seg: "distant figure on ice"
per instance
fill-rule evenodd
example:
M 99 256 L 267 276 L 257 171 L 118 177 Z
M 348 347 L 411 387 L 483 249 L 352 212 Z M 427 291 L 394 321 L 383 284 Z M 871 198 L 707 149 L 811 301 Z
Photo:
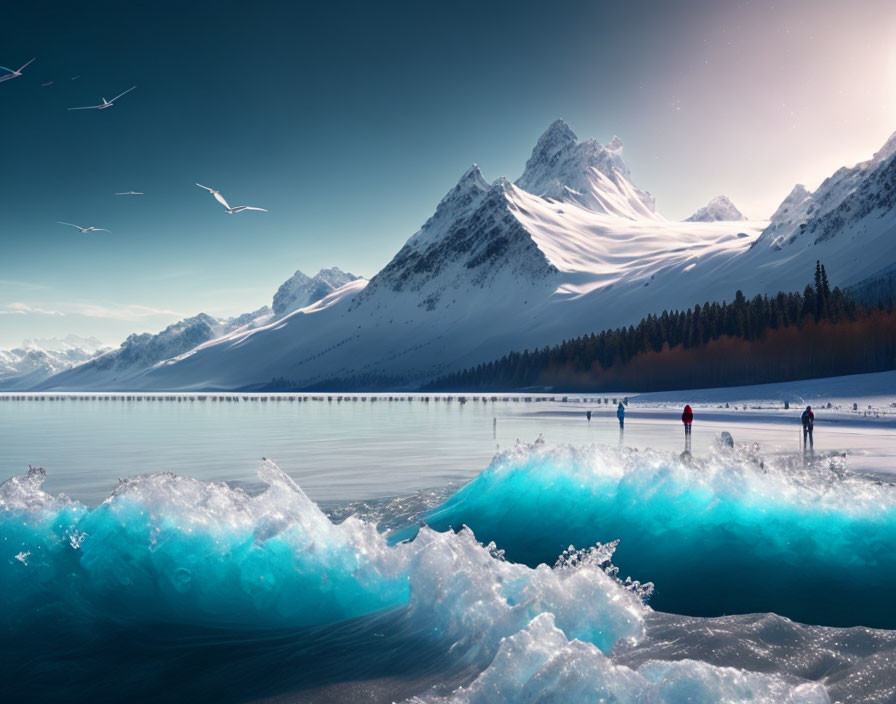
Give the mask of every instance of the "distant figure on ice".
M 689 437 L 691 434 L 691 430 L 693 419 L 693 412 L 690 405 L 686 405 L 684 409 L 682 414 L 681 419 L 684 425 L 685 435 Z
M 693 419 L 693 412 L 690 405 L 686 405 L 683 411 L 681 418 L 684 425 L 685 437 L 685 453 L 690 453 L 691 447 L 691 431 Z
M 810 406 L 807 406 L 801 415 L 801 420 L 803 431 L 803 443 L 804 449 L 807 445 L 807 439 L 808 441 L 808 447 L 814 449 L 814 440 L 813 436 L 814 422 L 814 414 Z
M 592 412 L 589 410 L 590 411 L 586 411 L 586 417 L 588 422 L 590 422 L 592 416 Z
M 616 414 L 618 419 L 620 428 L 624 428 L 625 408 L 623 404 L 619 402 Z

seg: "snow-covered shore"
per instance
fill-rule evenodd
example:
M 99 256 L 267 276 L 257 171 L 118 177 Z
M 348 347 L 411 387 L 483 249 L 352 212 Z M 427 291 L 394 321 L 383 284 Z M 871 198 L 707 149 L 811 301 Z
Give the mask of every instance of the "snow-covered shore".
M 840 420 L 879 422 L 896 422 L 896 371 L 855 375 L 758 385 L 645 393 L 628 396 L 636 408 L 677 408 L 688 402 L 697 410 L 714 414 L 736 411 L 757 415 L 791 416 L 805 405 L 810 405 L 819 411 L 819 420 L 835 421 Z M 789 403 L 790 409 L 785 408 L 785 403 Z

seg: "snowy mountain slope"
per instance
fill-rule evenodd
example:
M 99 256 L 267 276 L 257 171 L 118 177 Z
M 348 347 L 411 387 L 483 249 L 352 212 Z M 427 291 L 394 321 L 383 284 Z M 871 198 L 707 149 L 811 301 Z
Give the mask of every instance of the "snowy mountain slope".
M 69 388 L 102 387 L 125 388 L 127 379 L 167 360 L 176 359 L 208 342 L 230 335 L 242 335 L 266 325 L 280 318 L 270 306 L 264 306 L 254 311 L 226 319 L 218 319 L 203 313 L 180 321 L 155 334 L 146 333 L 130 335 L 119 347 L 95 358 L 91 355 L 66 366 L 59 365 L 55 370 L 40 377 L 33 374 L 29 381 L 30 386 L 42 384 L 48 376 L 60 374 L 54 382 Z M 359 279 L 334 267 L 322 270 L 314 279 L 306 277 L 300 271 L 278 288 L 279 301 L 288 308 L 295 302 L 295 297 L 304 295 L 315 303 L 329 296 L 341 281 L 353 282 Z M 303 293 L 298 293 L 295 284 L 303 277 L 313 284 Z M 278 297 L 275 293 L 275 304 Z
M 298 269 L 293 276 L 282 284 L 275 293 L 273 298 L 272 309 L 275 316 L 280 317 L 320 300 L 347 283 L 359 277 L 343 271 L 336 267 L 328 269 L 322 269 L 313 277 L 309 277 Z
M 734 205 L 725 195 L 719 195 L 714 198 L 705 206 L 699 209 L 684 221 L 687 222 L 703 222 L 726 221 L 743 221 L 747 219 Z
M 896 260 L 890 204 L 892 162 L 883 149 L 872 161 L 838 172 L 813 194 L 796 189 L 780 207 L 773 222 L 670 222 L 654 211 L 652 198 L 632 184 L 618 140 L 603 148 L 591 139 L 580 143 L 564 123 L 554 123 L 538 141 L 521 178 L 514 184 L 502 178 L 490 185 L 474 164 L 440 202 L 434 214 L 370 282 L 353 281 L 319 301 L 254 329 L 244 329 L 204 341 L 189 351 L 114 380 L 120 389 L 225 389 L 262 387 L 276 378 L 301 389 L 327 384 L 332 388 L 415 385 L 442 374 L 518 350 L 555 343 L 564 338 L 632 322 L 649 313 L 732 297 L 738 287 L 748 294 L 803 288 L 819 258 L 826 264 L 832 285 L 842 285 L 868 276 Z M 102 387 L 109 380 L 61 375 L 47 382 L 47 388 Z M 794 247 L 778 241 L 805 221 L 811 236 L 799 236 Z M 832 236 L 819 238 L 830 227 L 823 218 L 832 213 L 842 227 Z
M 779 250 L 797 245 L 802 245 L 806 239 L 815 239 L 812 234 L 819 221 L 834 212 L 844 213 L 840 206 L 851 197 L 853 193 L 871 178 L 879 168 L 891 162 L 896 150 L 896 133 L 894 133 L 878 152 L 869 160 L 850 168 L 842 167 L 824 181 L 815 192 L 810 193 L 802 184 L 797 184 L 772 216 L 769 226 L 756 244 L 756 248 L 769 247 Z M 831 224 L 830 233 L 841 227 L 850 225 L 847 221 L 852 217 Z M 810 227 L 810 221 L 816 222 L 816 226 Z
M 726 271 L 735 285 L 762 290 L 793 289 L 798 282 L 806 278 L 805 272 L 818 260 L 825 264 L 832 285 L 846 288 L 860 284 L 869 288 L 878 277 L 886 278 L 890 269 L 896 262 L 896 134 L 871 159 L 851 168 L 841 168 L 812 194 L 799 185 L 787 197 L 753 247 L 741 258 L 726 267 Z
M 5 350 L 0 350 L 0 390 L 19 390 L 31 388 L 52 376 L 88 361 L 103 349 L 102 344 L 94 338 L 83 339 L 70 336 L 64 340 L 26 340 L 22 347 Z M 79 340 L 83 340 L 84 347 L 77 346 Z M 46 347 L 39 346 L 39 342 L 45 343 Z
M 144 369 L 156 363 L 175 356 L 194 348 L 198 345 L 221 335 L 227 325 L 203 313 L 180 321 L 166 328 L 158 334 L 143 333 L 130 335 L 117 349 L 108 352 L 86 363 L 67 371 L 59 376 L 68 384 L 77 386 L 80 380 L 108 383 L 114 383 L 120 375 L 129 375 L 135 371 Z

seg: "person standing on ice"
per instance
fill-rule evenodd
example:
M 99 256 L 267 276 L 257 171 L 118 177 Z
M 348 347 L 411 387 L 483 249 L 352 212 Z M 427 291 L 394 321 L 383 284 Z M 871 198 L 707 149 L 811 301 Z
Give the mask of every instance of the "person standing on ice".
M 618 405 L 616 414 L 619 422 L 620 429 L 624 429 L 625 408 L 621 401 Z
M 801 420 L 803 431 L 803 443 L 804 449 L 807 445 L 807 439 L 808 441 L 808 447 L 814 449 L 814 440 L 813 436 L 814 422 L 814 414 L 810 406 L 807 406 L 801 415 Z
M 686 440 L 690 440 L 693 417 L 693 412 L 690 405 L 685 405 L 681 418 L 684 425 L 684 428 Z

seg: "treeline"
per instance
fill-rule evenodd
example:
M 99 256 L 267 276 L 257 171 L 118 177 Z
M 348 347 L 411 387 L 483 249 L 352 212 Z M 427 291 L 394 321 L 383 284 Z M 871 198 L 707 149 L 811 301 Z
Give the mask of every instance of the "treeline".
M 891 308 L 860 306 L 836 287 L 831 291 L 824 266 L 817 262 L 814 280 L 800 293 L 779 293 L 774 296 L 758 295 L 749 300 L 738 290 L 732 302 L 708 303 L 685 310 L 647 316 L 636 325 L 594 333 L 535 351 L 512 352 L 498 360 L 440 378 L 427 385 L 425 390 L 486 391 L 545 386 L 568 391 L 632 390 L 639 391 L 768 383 L 816 377 L 887 370 L 896 367 L 896 314 Z

